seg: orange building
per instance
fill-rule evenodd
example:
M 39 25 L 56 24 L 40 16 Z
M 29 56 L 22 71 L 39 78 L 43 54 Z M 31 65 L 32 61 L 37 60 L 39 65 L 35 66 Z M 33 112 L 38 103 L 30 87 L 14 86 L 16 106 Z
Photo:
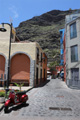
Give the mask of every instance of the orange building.
M 45 53 L 43 53 L 43 76 L 42 74 L 43 78 L 43 81 L 46 81 L 47 75 L 47 57 Z
M 63 66 L 55 66 L 55 70 L 53 72 L 53 76 L 58 77 L 60 76 L 57 76 L 61 73 L 60 72 L 63 68 Z
M 14 82 L 18 83 L 20 82 L 27 86 L 27 85 L 32 86 L 36 86 L 43 82 L 47 79 L 47 57 L 41 48 L 39 44 L 35 42 L 31 42 L 25 41 L 22 42 L 17 38 L 15 29 L 13 27 L 12 29 L 12 33 L 13 35 L 11 41 L 12 41 L 11 46 L 10 64 L 10 75 L 9 82 L 12 83 L 16 83 Z M 4 80 L 7 80 L 8 64 L 9 45 L 10 27 L 7 25 L 5 25 L 5 28 L 8 30 L 5 32 L 0 32 L 0 78 Z M 1 82 L 0 81 L 0 86 L 5 84 Z

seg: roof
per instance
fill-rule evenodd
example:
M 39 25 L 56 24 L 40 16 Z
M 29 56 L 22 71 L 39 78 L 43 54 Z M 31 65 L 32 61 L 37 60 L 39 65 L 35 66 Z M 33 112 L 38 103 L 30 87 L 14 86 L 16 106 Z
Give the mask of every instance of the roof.
M 66 20 L 65 18 L 66 24 L 72 23 L 71 22 L 76 20 L 79 18 L 80 18 L 80 13 L 76 14 L 66 15 Z
M 60 29 L 59 32 L 62 32 L 63 31 L 64 33 L 65 29 Z
M 19 41 L 19 43 L 30 43 L 30 41 L 26 40 L 24 41 Z

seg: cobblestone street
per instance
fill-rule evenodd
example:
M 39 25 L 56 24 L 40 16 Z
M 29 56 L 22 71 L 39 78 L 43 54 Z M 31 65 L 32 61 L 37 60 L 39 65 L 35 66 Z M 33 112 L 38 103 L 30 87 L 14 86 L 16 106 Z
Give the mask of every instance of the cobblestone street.
M 33 88 L 32 90 L 27 93 L 29 97 L 29 99 L 26 105 L 23 106 L 21 105 L 10 108 L 8 113 L 6 114 L 5 115 L 3 109 L 0 114 L 0 117 L 6 118 L 8 117 L 12 117 L 13 119 L 13 115 L 15 117 L 22 118 L 30 120 L 30 119 L 34 120 L 34 118 L 38 120 L 38 118 L 43 119 L 41 120 L 50 119 L 57 120 L 57 117 L 60 120 L 80 120 L 80 90 L 71 89 L 67 87 L 65 83 L 59 79 L 53 79 L 49 81 L 47 81 L 49 82 L 42 87 Z

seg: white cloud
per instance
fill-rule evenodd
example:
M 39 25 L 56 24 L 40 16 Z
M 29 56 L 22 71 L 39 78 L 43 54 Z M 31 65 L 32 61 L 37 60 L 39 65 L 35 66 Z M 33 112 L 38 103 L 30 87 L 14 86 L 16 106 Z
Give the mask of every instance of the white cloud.
M 18 18 L 19 16 L 19 15 L 15 7 L 16 6 L 11 6 L 9 9 L 9 11 L 10 9 L 13 14 L 13 18 Z

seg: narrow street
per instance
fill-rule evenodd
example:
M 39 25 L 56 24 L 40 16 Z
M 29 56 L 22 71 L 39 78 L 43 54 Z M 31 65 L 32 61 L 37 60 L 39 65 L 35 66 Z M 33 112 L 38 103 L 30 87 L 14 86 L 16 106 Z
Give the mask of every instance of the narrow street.
M 51 80 L 47 82 L 44 86 L 40 87 L 34 88 L 30 91 L 27 93 L 29 97 L 29 100 L 28 100 L 26 105 L 22 106 L 23 105 L 12 107 L 10 108 L 8 113 L 6 114 L 5 115 L 3 109 L 0 114 L 0 118 L 1 120 L 5 120 L 4 118 L 8 119 L 9 120 L 9 116 L 12 120 L 16 117 L 17 117 L 21 120 L 21 119 L 32 120 L 50 120 L 80 120 L 80 90 L 71 89 L 67 87 L 65 83 L 59 79 L 51 79 Z M 4 119 L 1 119 L 2 118 Z

